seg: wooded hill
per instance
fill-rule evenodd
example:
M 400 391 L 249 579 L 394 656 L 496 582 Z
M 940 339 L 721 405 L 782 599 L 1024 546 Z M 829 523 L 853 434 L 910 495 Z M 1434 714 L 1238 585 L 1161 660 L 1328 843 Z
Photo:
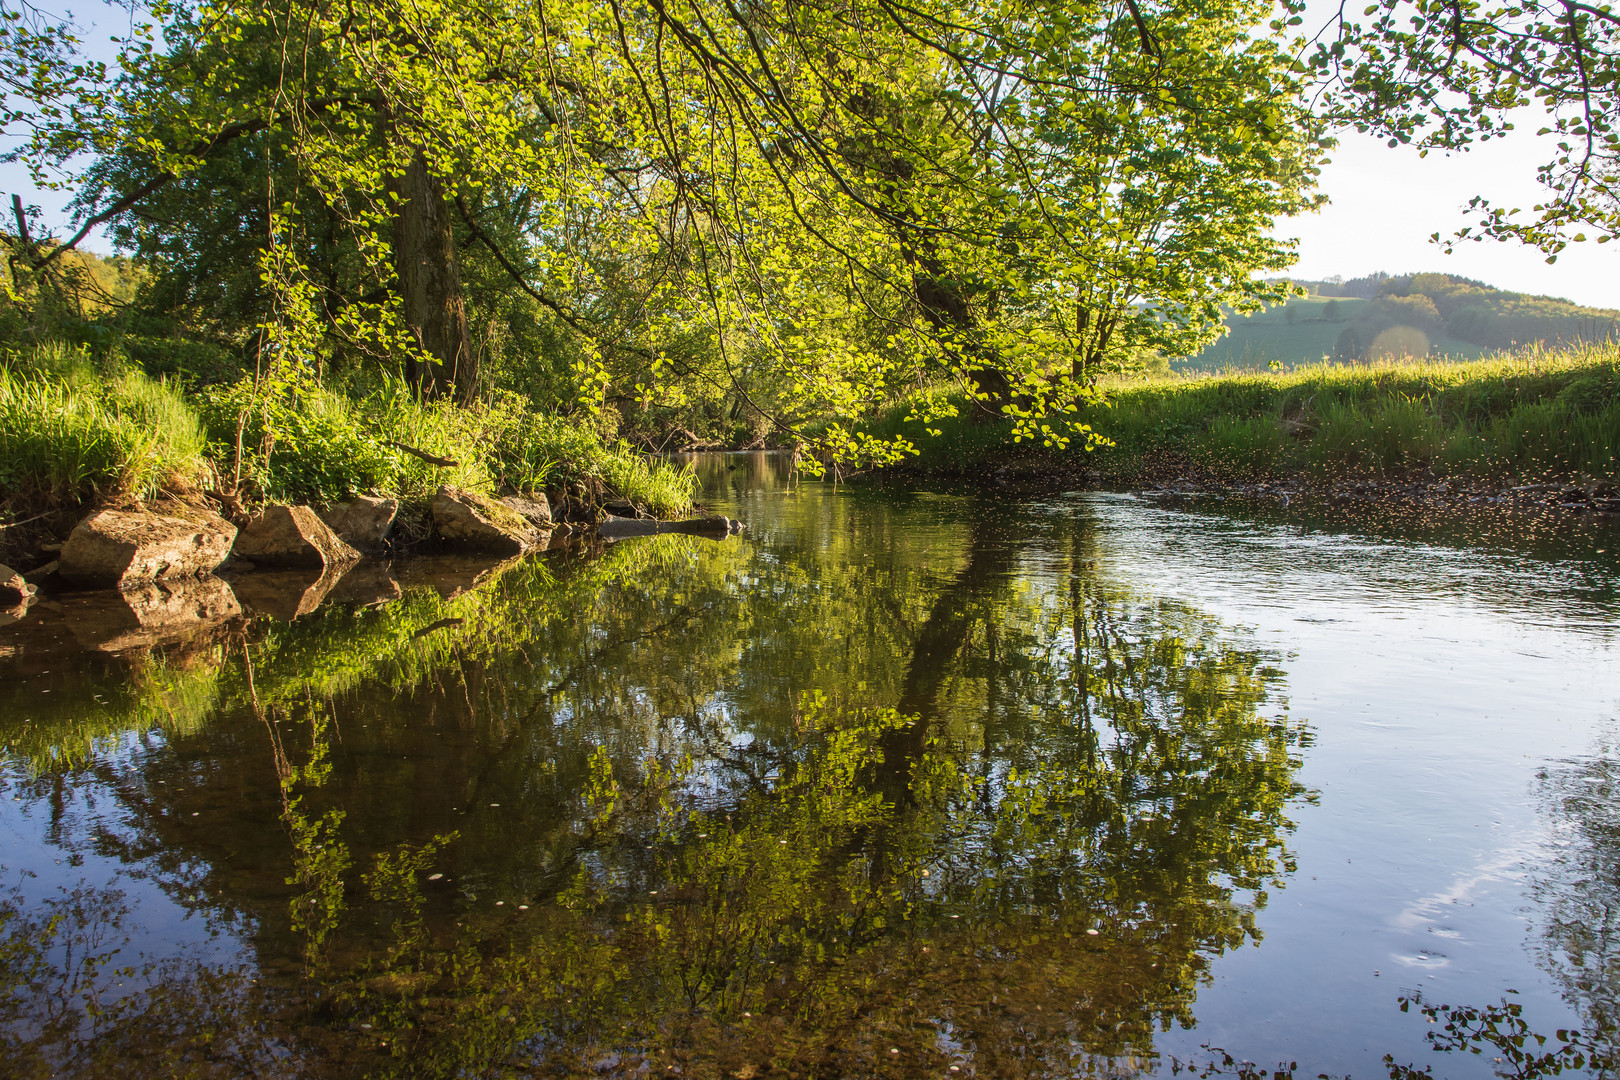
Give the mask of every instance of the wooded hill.
M 1255 369 L 1268 367 L 1274 361 L 1290 366 L 1329 358 L 1343 363 L 1414 355 L 1474 359 L 1491 352 L 1538 343 L 1553 346 L 1600 342 L 1620 337 L 1620 310 L 1584 307 L 1564 299 L 1513 292 L 1454 275 L 1435 273 L 1392 275 L 1380 273 L 1347 281 L 1295 281 L 1308 294 L 1251 315 L 1228 314 L 1228 334 L 1196 355 L 1174 365 L 1185 370 Z

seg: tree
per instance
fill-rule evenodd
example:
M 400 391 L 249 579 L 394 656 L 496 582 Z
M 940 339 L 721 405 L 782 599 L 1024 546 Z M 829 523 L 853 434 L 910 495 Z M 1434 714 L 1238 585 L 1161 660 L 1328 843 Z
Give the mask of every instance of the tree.
M 178 187 L 203 198 L 233 167 L 262 187 L 234 197 L 263 210 L 204 218 L 254 259 L 232 259 L 254 317 L 241 325 L 255 357 L 322 365 L 360 358 L 402 369 L 417 387 L 470 401 L 487 382 L 470 335 L 488 311 L 467 294 L 467 280 L 504 274 L 506 290 L 577 343 L 572 376 L 591 405 L 652 407 L 722 392 L 795 434 L 812 418 L 832 418 L 821 443 L 827 454 L 898 454 L 848 428 L 906 381 L 955 378 L 1027 436 L 1064 440 L 1043 418 L 1073 408 L 1103 371 L 1146 349 L 1185 353 L 1219 330 L 1222 304 L 1246 310 L 1276 294 L 1254 271 L 1282 269 L 1290 250 L 1267 235 L 1273 217 L 1307 207 L 1322 139 L 1299 103 L 1300 83 L 1276 39 L 1251 33 L 1262 9 L 1246 0 L 1207 5 L 1071 0 L 1057 13 L 1024 0 L 908 5 L 852 0 L 818 8 L 787 0 L 739 9 L 717 0 L 339 5 L 322 0 L 222 1 L 194 9 L 160 7 L 165 44 L 126 48 L 119 76 L 43 127 L 20 153 L 41 168 L 99 155 L 77 204 L 83 225 L 109 222 L 160 247 L 183 233 L 195 249 L 213 242 L 192 224 L 152 212 Z
M 1365 346 L 1354 327 L 1346 327 L 1338 336 L 1334 345 L 1334 355 L 1336 359 L 1345 362 L 1354 362 L 1362 358 Z
M 1392 145 L 1414 144 L 1423 150 L 1458 150 L 1511 130 L 1513 109 L 1540 107 L 1551 119 L 1537 134 L 1553 136 L 1555 150 L 1536 175 L 1550 194 L 1525 217 L 1476 196 L 1469 204 L 1479 220 L 1445 242 L 1448 249 L 1460 240 L 1516 239 L 1541 249 L 1552 263 L 1568 243 L 1587 240 L 1585 229 L 1593 229 L 1600 244 L 1620 233 L 1620 17 L 1609 5 L 1573 0 L 1509 0 L 1493 3 L 1465 0 L 1378 0 L 1366 7 L 1367 25 L 1346 20 L 1342 12 L 1310 56 L 1311 67 L 1331 80 L 1327 111 L 1337 119 L 1386 136 Z

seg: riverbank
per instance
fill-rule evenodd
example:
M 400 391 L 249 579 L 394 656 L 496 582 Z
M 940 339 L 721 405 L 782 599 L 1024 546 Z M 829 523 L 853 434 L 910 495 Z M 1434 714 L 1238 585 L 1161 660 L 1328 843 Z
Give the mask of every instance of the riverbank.
M 0 362 L 0 561 L 65 538 L 65 533 L 92 508 L 177 499 L 236 518 L 270 503 L 333 506 L 367 495 L 399 502 L 401 543 L 426 536 L 430 503 L 443 486 L 491 498 L 504 493 L 546 492 L 556 516 L 592 520 L 602 505 L 624 503 L 651 516 L 670 517 L 692 509 L 695 481 L 682 469 L 603 441 L 586 423 L 536 412 L 514 395 L 499 395 L 473 408 L 415 401 L 401 383 L 386 383 L 340 392 L 309 381 L 241 382 L 193 390 L 128 367 L 98 368 L 83 350 L 48 345 Z
M 1013 442 L 1010 423 L 977 422 L 968 414 L 932 423 L 938 437 L 906 418 L 915 400 L 901 402 L 872 431 L 882 438 L 904 433 L 918 445 L 919 455 L 886 472 L 889 476 L 960 482 L 979 487 L 1031 491 L 1100 486 L 1142 487 L 1179 492 L 1224 491 L 1284 500 L 1305 495 L 1340 501 L 1397 500 L 1430 505 L 1491 505 L 1583 512 L 1620 512 L 1615 472 L 1620 451 L 1620 346 L 1610 344 L 1558 351 L 1532 350 L 1464 363 L 1433 361 L 1349 366 L 1321 364 L 1288 372 L 1154 379 L 1108 387 L 1106 403 L 1086 409 L 1074 418 L 1106 436 L 1108 444 L 1086 451 L 1078 438 L 1065 449 Z

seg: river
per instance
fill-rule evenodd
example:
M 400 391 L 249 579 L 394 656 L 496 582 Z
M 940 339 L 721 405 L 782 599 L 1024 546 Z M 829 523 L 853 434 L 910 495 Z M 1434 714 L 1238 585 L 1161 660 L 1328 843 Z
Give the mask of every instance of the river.
M 782 457 L 699 456 L 708 504 L 748 525 L 729 540 L 675 535 L 569 547 L 502 566 L 423 558 L 364 566 L 339 582 L 253 574 L 230 583 L 239 604 L 169 598 L 168 621 L 111 610 L 105 597 L 63 595 L 0 633 L 0 1076 L 1011 1077 L 1270 1074 L 1383 1076 L 1408 1065 L 1456 1077 L 1614 1071 L 1620 1038 L 1620 529 L 1587 523 L 1530 531 L 1496 519 L 1428 521 L 1091 492 L 1018 499 L 791 480 Z

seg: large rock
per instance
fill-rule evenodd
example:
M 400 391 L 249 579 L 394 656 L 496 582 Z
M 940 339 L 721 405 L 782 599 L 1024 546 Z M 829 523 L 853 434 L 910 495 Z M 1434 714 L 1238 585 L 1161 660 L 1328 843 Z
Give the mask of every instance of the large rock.
M 233 553 L 258 565 L 321 570 L 354 562 L 361 554 L 346 543 L 308 506 L 277 506 L 267 507 L 248 521 L 236 538 Z
M 84 586 L 127 588 L 163 577 L 192 577 L 211 572 L 225 560 L 238 533 L 235 525 L 206 512 L 183 518 L 152 513 L 103 510 L 78 523 L 61 550 L 58 572 L 65 580 Z
M 519 555 L 539 543 L 540 535 L 521 514 L 498 501 L 445 485 L 433 497 L 430 508 L 435 530 L 440 537 L 470 549 L 501 555 Z
M 554 524 L 548 496 L 542 492 L 506 496 L 500 500 L 502 504 L 515 511 L 537 529 L 548 529 Z
M 400 505 L 397 499 L 368 496 L 362 496 L 350 502 L 333 506 L 322 512 L 320 517 L 344 542 L 361 551 L 377 551 L 382 547 L 397 517 Z
M 316 610 L 328 596 L 343 574 L 342 568 L 319 570 L 305 568 L 263 571 L 235 577 L 231 584 L 237 599 L 246 611 L 266 615 L 280 622 L 291 622 Z
M 448 601 L 466 593 L 490 585 L 520 561 L 515 557 L 505 557 L 456 554 L 415 556 L 399 567 L 399 582 L 406 590 L 426 586 L 435 590 L 441 598 Z
M 228 583 L 209 575 L 201 578 L 174 578 L 140 584 L 126 590 L 75 594 L 62 598 L 63 618 L 83 647 L 106 652 L 118 652 L 191 637 L 198 632 L 241 614 L 241 608 Z
M 27 582 L 23 576 L 4 564 L 0 564 L 0 608 L 13 608 L 27 603 L 37 593 L 37 587 Z

